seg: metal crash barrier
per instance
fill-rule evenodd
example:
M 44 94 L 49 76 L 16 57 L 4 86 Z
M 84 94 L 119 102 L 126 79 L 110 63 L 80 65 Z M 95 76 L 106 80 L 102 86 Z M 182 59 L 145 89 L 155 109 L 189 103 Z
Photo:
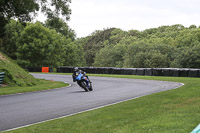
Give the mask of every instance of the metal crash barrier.
M 5 74 L 5 72 L 0 72 L 0 87 L 2 85 L 4 80 Z

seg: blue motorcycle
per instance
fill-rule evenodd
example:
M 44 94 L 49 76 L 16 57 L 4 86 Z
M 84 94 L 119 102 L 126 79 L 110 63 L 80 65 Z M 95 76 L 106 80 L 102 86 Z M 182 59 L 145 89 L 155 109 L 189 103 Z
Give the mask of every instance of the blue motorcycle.
M 89 80 L 88 76 L 85 76 L 85 74 L 79 73 L 75 78 L 75 80 L 79 86 L 85 90 L 86 92 L 91 91 L 93 90 L 92 86 L 92 82 Z

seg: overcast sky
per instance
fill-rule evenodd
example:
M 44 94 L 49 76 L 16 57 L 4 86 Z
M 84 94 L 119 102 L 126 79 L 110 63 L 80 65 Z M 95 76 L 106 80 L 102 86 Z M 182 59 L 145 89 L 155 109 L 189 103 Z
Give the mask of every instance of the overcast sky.
M 153 28 L 165 25 L 181 24 L 187 27 L 193 24 L 199 27 L 200 23 L 200 10 L 199 6 L 200 4 L 200 0 L 72 0 L 70 7 L 72 11 L 70 18 L 69 25 L 72 29 L 76 31 L 77 37 L 83 37 L 87 36 L 96 30 L 102 30 L 106 28 L 110 28 L 112 27 L 119 28 L 126 31 L 133 29 L 141 31 L 149 28 Z

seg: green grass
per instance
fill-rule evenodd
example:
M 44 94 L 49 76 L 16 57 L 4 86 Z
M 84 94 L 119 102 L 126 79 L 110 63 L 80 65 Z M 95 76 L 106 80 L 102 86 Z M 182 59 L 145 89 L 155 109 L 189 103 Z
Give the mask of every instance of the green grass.
M 186 84 L 179 88 L 163 92 L 161 92 L 142 97 L 114 105 L 91 111 L 47 122 L 11 131 L 9 133 L 188 133 L 192 131 L 200 122 L 200 105 L 199 107 L 200 99 L 199 95 L 200 93 L 200 78 L 188 78 L 166 77 L 135 76 L 119 75 L 92 75 L 95 76 L 104 76 L 108 77 L 142 79 L 153 80 L 157 80 L 179 82 Z

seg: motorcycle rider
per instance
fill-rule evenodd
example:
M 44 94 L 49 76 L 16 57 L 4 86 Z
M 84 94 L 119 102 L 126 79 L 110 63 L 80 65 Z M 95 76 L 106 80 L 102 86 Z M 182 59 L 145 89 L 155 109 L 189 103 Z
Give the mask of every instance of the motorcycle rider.
M 78 69 L 78 67 L 75 67 L 74 70 L 72 77 L 73 77 L 73 82 L 76 82 L 76 78 L 81 72 L 83 75 L 83 77 L 87 78 L 85 80 L 88 87 L 89 89 L 90 86 L 89 85 L 88 76 L 86 76 L 86 72 L 83 71 Z M 78 84 L 80 83 L 78 82 L 77 82 Z
M 77 81 L 76 80 L 76 76 L 77 76 L 82 72 L 77 68 L 79 67 L 75 67 L 74 70 L 72 77 L 73 77 L 73 82 Z

